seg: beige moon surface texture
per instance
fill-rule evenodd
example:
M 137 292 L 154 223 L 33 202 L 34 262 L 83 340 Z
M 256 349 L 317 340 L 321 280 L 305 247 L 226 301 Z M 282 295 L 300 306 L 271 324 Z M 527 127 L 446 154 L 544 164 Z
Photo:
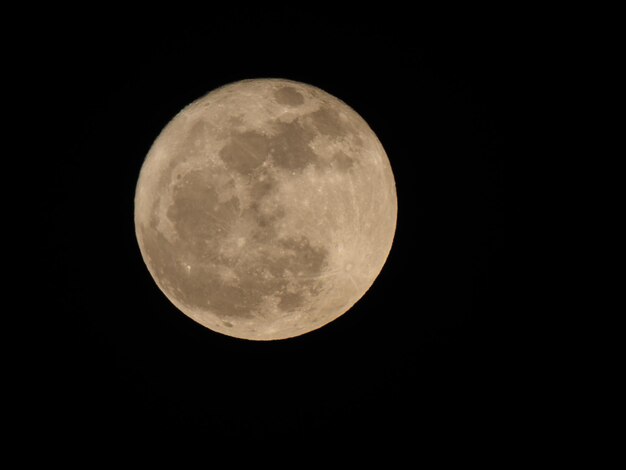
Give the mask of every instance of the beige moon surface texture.
M 315 86 L 283 79 L 257 79 L 240 81 L 218 88 L 184 108 L 165 127 L 152 146 L 142 166 L 135 194 L 135 230 L 142 256 L 158 287 L 178 309 L 207 328 L 229 336 L 253 340 L 273 340 L 297 336 L 324 326 L 350 309 L 369 289 L 380 272 L 391 249 L 396 226 L 397 202 L 394 178 L 389 160 L 378 138 L 363 119 L 345 103 Z

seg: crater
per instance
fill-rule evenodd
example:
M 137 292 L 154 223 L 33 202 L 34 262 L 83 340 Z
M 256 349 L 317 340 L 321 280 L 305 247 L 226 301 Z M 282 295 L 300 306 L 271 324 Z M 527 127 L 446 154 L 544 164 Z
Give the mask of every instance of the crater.
M 298 106 L 304 104 L 304 98 L 294 87 L 286 86 L 279 89 L 274 92 L 274 96 L 277 102 L 284 105 L 291 106 Z
M 270 148 L 270 141 L 268 137 L 256 131 L 246 131 L 232 134 L 228 143 L 219 152 L 220 157 L 228 169 L 235 171 L 243 175 L 248 175 L 261 166 L 268 156 Z

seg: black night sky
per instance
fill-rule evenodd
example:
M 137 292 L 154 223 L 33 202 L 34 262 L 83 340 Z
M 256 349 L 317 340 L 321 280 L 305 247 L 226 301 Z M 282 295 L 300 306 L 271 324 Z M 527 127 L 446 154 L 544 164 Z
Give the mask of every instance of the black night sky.
M 514 380 L 517 300 L 511 293 L 508 223 L 512 209 L 505 196 L 514 143 L 507 137 L 520 100 L 513 87 L 507 26 L 484 28 L 463 23 L 432 25 L 428 16 L 415 13 L 366 11 L 357 15 L 296 8 L 228 9 L 197 15 L 191 11 L 160 20 L 95 15 L 51 29 L 41 64 L 53 85 L 58 124 L 65 141 L 49 170 L 56 184 L 43 205 L 57 293 L 54 306 L 58 314 L 48 379 L 52 399 L 45 416 L 47 427 L 68 429 L 73 436 L 86 436 L 112 429 L 107 440 L 190 433 L 201 439 L 313 439 L 334 440 L 387 437 L 412 442 L 426 436 L 473 435 L 480 429 L 501 429 L 519 413 Z M 181 108 L 214 88 L 243 78 L 280 77 L 311 83 L 346 101 L 370 124 L 387 151 L 396 180 L 399 209 L 395 241 L 388 261 L 374 286 L 349 312 L 324 328 L 298 338 L 275 342 L 250 342 L 222 336 L 195 323 L 172 306 L 152 280 L 142 260 L 134 234 L 133 211 L 134 190 L 141 164 L 157 134 Z

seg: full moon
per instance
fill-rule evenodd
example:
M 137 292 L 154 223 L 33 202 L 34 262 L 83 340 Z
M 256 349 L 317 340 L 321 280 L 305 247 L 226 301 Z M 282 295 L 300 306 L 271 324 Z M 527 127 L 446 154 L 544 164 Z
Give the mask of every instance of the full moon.
M 394 178 L 388 157 L 374 132 L 354 110 L 339 99 L 312 85 L 281 79 L 244 80 L 218 88 L 184 108 L 166 125 L 149 150 L 141 169 L 135 193 L 135 229 L 140 251 L 149 271 L 161 291 L 182 312 L 208 329 L 234 337 L 252 340 L 274 340 L 298 336 L 322 327 L 348 311 L 369 289 L 380 272 L 391 249 L 396 226 L 397 202 Z

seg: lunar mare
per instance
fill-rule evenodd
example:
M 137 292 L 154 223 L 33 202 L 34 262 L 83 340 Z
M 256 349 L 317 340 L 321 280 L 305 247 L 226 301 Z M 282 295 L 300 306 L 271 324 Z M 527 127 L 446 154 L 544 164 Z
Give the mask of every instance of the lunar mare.
M 342 315 L 361 298 L 381 271 L 391 247 L 396 226 L 397 206 L 394 178 L 386 153 L 373 131 L 353 109 L 333 96 L 311 85 L 280 79 L 260 79 L 237 82 L 218 88 L 184 108 L 162 131 L 148 153 L 140 173 L 135 196 L 135 230 L 142 256 L 157 285 L 177 308 L 202 325 L 226 335 L 253 340 L 271 340 L 297 336 L 319 328 Z

